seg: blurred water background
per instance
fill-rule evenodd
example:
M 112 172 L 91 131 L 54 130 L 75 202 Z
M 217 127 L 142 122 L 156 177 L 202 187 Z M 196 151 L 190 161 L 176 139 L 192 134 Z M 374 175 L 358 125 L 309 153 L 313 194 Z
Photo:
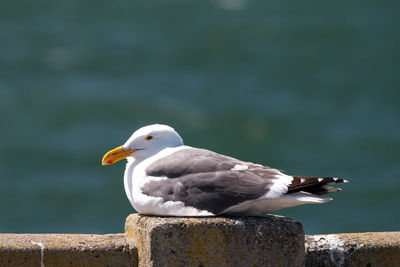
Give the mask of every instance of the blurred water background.
M 124 143 L 134 130 L 147 124 L 164 123 L 173 126 L 183 137 L 186 144 L 210 149 L 242 159 L 276 167 L 290 174 L 344 177 L 351 181 L 334 195 L 334 201 L 324 205 L 309 205 L 275 212 L 302 222 L 307 234 L 322 233 L 400 230 L 400 96 L 399 5 L 397 1 L 349 1 L 317 2 L 226 0 L 202 1 L 49 1 L 5 1 L 0 2 L 0 232 L 22 232 L 111 233 L 122 232 L 126 216 L 133 212 L 123 190 L 124 162 L 103 168 L 99 162 L 106 151 Z

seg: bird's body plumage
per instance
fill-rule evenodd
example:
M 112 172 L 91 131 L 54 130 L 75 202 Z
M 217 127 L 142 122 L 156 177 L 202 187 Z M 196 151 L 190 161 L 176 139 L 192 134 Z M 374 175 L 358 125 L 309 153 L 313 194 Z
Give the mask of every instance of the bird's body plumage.
M 127 196 L 134 209 L 140 213 L 145 214 L 172 216 L 214 216 L 223 214 L 249 216 L 263 216 L 270 212 L 284 208 L 310 203 L 324 203 L 332 199 L 321 195 L 339 190 L 335 187 L 327 186 L 328 183 L 343 183 L 343 179 L 327 177 L 317 177 L 289 176 L 276 169 L 261 165 L 243 161 L 207 150 L 185 146 L 181 138 L 171 127 L 162 125 L 151 125 L 138 130 L 132 136 L 117 152 L 121 154 L 133 151 L 129 155 L 124 177 L 124 185 Z M 114 150 L 108 153 L 103 159 L 103 164 L 113 164 Z

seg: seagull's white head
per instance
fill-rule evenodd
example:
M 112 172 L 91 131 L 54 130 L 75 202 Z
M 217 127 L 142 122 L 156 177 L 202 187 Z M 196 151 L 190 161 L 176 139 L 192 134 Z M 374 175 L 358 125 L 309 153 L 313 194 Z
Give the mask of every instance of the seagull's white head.
M 166 125 L 155 124 L 153 125 L 145 126 L 135 131 L 125 144 L 110 151 L 105 154 L 102 160 L 102 165 L 110 165 L 122 159 L 129 157 L 134 157 L 135 159 L 142 160 L 151 156 L 168 147 L 174 147 L 183 145 L 183 140 L 175 130 L 171 127 Z

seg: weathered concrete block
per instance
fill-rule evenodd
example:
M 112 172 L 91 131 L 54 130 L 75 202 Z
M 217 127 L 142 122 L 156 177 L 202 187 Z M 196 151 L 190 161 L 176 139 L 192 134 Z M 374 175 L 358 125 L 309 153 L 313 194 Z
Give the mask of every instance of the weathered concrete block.
M 126 220 L 126 233 L 135 240 L 138 248 L 139 266 L 219 266 L 304 266 L 305 261 L 304 246 L 304 232 L 301 224 L 292 220 L 280 216 L 256 217 L 206 217 L 202 218 L 174 217 L 157 217 L 132 214 Z
M 137 250 L 135 242 L 124 234 L 95 235 L 85 234 L 0 234 L 0 266 L 86 266 L 90 267 L 101 266 L 137 266 Z
M 389 267 L 400 266 L 400 232 L 379 232 L 375 233 L 358 233 L 340 234 L 318 235 L 306 235 L 306 266 L 311 267 L 315 267 L 324 266 L 328 267 L 339 266 L 343 267 L 348 266 L 382 267 L 387 266 Z

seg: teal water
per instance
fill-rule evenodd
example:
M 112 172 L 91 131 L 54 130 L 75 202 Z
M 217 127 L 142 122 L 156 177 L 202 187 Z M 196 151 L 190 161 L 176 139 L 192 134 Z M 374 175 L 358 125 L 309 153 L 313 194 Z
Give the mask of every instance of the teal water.
M 136 128 L 153 123 L 166 123 L 178 130 L 188 145 L 207 148 L 245 160 L 276 167 L 290 174 L 343 177 L 350 180 L 329 204 L 297 207 L 276 212 L 302 222 L 307 234 L 322 233 L 400 230 L 400 95 L 399 4 L 395 1 L 376 2 L 370 1 L 301 2 L 281 1 L 217 0 L 199 3 L 182 1 L 2 1 L 0 8 L 0 232 L 34 232 L 113 233 L 123 231 L 125 217 L 133 211 L 125 195 L 123 184 L 124 162 L 103 168 L 99 162 L 106 151 L 123 143 Z

